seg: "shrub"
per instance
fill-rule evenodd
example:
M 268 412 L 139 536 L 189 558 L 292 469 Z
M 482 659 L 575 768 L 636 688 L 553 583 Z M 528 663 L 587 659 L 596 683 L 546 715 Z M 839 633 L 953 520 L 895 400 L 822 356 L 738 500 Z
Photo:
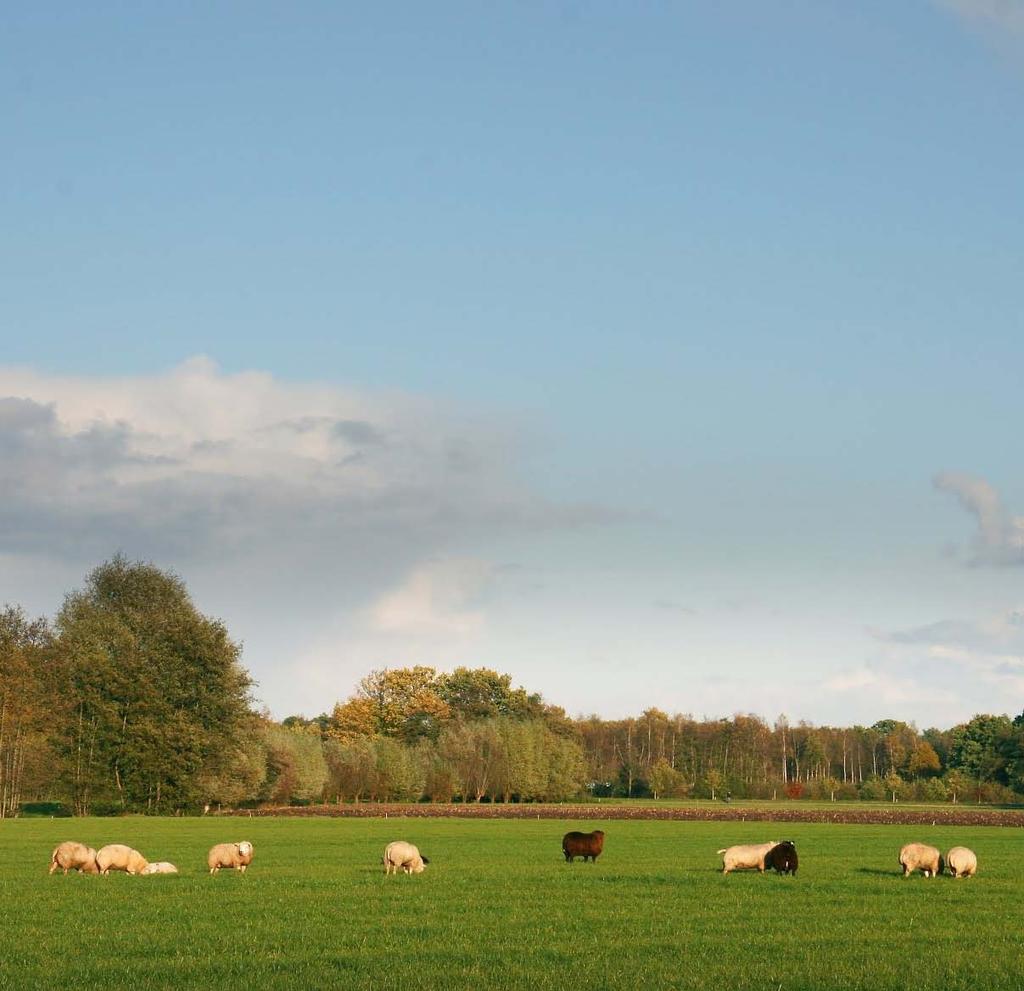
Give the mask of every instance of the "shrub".
M 876 777 L 869 777 L 861 786 L 859 790 L 859 796 L 861 800 L 868 801 L 878 801 L 883 800 L 887 797 L 885 787 L 885 785 L 882 780 Z

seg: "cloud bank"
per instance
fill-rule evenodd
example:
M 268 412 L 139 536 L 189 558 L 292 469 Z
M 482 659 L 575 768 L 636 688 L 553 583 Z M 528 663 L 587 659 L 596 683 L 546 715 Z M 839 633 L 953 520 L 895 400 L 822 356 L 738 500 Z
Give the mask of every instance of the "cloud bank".
M 538 496 L 515 478 L 515 436 L 500 425 L 474 422 L 454 411 L 408 396 L 375 396 L 324 386 L 286 384 L 262 373 L 222 374 L 208 359 L 196 358 L 163 375 L 131 379 L 61 379 L 9 370 L 0 373 L 0 550 L 94 557 L 121 546 L 188 559 L 248 553 L 267 544 L 286 543 L 344 550 L 371 537 L 393 546 L 436 547 L 457 535 L 479 531 L 532 530 L 589 523 L 608 516 L 598 507 L 557 505 Z

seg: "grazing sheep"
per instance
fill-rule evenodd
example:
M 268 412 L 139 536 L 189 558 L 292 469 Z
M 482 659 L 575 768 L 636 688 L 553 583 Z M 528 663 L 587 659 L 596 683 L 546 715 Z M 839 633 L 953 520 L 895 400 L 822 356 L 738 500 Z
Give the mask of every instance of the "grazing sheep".
M 947 867 L 954 878 L 973 876 L 977 870 L 977 858 L 974 852 L 965 847 L 957 846 L 950 849 L 946 855 L 945 862 Z
M 95 849 L 74 841 L 67 841 L 57 845 L 52 854 L 49 872 L 51 874 L 60 867 L 66 877 L 69 870 L 76 870 L 80 873 L 97 874 L 99 870 L 97 863 L 97 853 Z
M 929 845 L 918 843 L 911 843 L 902 847 L 899 856 L 899 863 L 903 870 L 903 876 L 907 877 L 915 870 L 920 869 L 925 877 L 935 876 L 942 873 L 944 868 L 944 862 L 939 850 Z
M 798 868 L 798 858 L 795 844 L 791 841 L 782 841 L 770 850 L 765 858 L 765 867 L 768 871 L 773 869 L 782 874 L 790 873 L 795 876 Z
M 566 833 L 562 841 L 562 847 L 566 861 L 572 863 L 575 856 L 582 856 L 585 863 L 589 857 L 592 863 L 596 863 L 596 857 L 602 853 L 605 833 L 599 829 L 589 833 L 574 831 Z
M 137 875 L 142 873 L 148 863 L 145 857 L 136 850 L 122 844 L 113 844 L 102 847 L 97 853 L 96 860 L 101 874 L 106 875 L 112 870 L 125 872 L 131 875 Z
M 430 862 L 428 858 L 422 856 L 415 845 L 402 841 L 396 841 L 391 843 L 386 847 L 382 861 L 385 868 L 386 874 L 398 873 L 399 867 L 406 874 L 418 874 L 423 872 L 424 866 Z
M 718 854 L 723 855 L 723 874 L 740 869 L 756 869 L 763 873 L 765 869 L 765 857 L 771 849 L 778 845 L 779 841 L 771 841 L 766 843 L 751 845 L 740 845 L 718 850 Z
M 217 873 L 221 867 L 232 868 L 244 873 L 248 865 L 252 862 L 254 849 L 253 844 L 247 841 L 236 843 L 225 843 L 216 845 L 209 850 L 207 862 L 211 875 Z
M 165 874 L 177 874 L 178 870 L 174 864 L 167 862 L 151 862 L 140 872 L 144 875 Z

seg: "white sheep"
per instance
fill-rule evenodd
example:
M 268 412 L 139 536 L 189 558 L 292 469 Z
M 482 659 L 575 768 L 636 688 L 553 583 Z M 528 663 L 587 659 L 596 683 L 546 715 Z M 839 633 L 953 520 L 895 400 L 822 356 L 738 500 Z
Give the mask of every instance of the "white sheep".
M 217 873 L 221 867 L 237 870 L 244 873 L 248 865 L 253 861 L 254 845 L 246 840 L 238 843 L 224 843 L 216 845 L 209 850 L 207 862 L 211 875 Z
M 145 857 L 136 850 L 122 844 L 113 844 L 102 847 L 97 853 L 96 860 L 101 874 L 106 875 L 112 870 L 123 871 L 131 875 L 137 875 L 142 873 L 148 863 Z
M 765 869 L 765 858 L 769 851 L 777 845 L 779 841 L 771 841 L 765 843 L 750 845 L 738 845 L 718 850 L 718 854 L 723 855 L 723 875 L 738 869 L 756 869 L 763 873 Z
M 925 877 L 932 877 L 942 873 L 944 868 L 944 862 L 939 850 L 932 846 L 919 843 L 912 843 L 903 846 L 900 851 L 899 862 L 903 870 L 903 876 L 907 877 L 915 870 L 920 870 Z
M 49 874 L 61 867 L 65 876 L 69 870 L 76 870 L 81 873 L 98 874 L 99 870 L 96 859 L 98 854 L 95 849 L 74 841 L 66 841 L 58 845 L 52 853 Z
M 973 876 L 977 870 L 977 858 L 974 852 L 967 847 L 957 846 L 950 849 L 946 856 L 946 865 L 954 878 Z
M 405 874 L 418 874 L 423 872 L 424 866 L 429 863 L 428 858 L 422 856 L 415 845 L 402 841 L 396 841 L 389 844 L 385 849 L 382 862 L 385 866 L 386 874 L 397 873 L 400 868 Z
M 144 875 L 167 874 L 177 874 L 178 870 L 174 864 L 167 862 L 151 862 L 140 872 Z

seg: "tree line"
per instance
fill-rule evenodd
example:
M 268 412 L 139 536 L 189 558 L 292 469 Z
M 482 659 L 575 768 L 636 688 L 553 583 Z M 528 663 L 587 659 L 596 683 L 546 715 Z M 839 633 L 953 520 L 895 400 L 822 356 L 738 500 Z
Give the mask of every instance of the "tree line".
M 15 605 L 0 610 L 0 818 L 15 815 L 27 802 L 58 802 L 76 814 L 193 811 L 204 806 L 329 801 L 562 801 L 586 797 L 850 799 L 1011 802 L 1024 795 L 1024 716 L 980 715 L 951 729 L 925 729 L 889 718 L 866 726 L 833 727 L 741 714 L 725 719 L 698 719 L 651 708 L 630 719 L 573 718 L 535 693 L 513 685 L 511 676 L 483 667 L 441 672 L 426 666 L 377 670 L 363 678 L 349 697 L 313 719 L 295 715 L 278 722 L 254 708 L 252 679 L 240 663 L 240 649 L 221 622 L 199 613 L 181 579 L 154 566 L 115 557 L 88 574 L 82 588 L 69 593 L 53 619 L 30 619 Z

